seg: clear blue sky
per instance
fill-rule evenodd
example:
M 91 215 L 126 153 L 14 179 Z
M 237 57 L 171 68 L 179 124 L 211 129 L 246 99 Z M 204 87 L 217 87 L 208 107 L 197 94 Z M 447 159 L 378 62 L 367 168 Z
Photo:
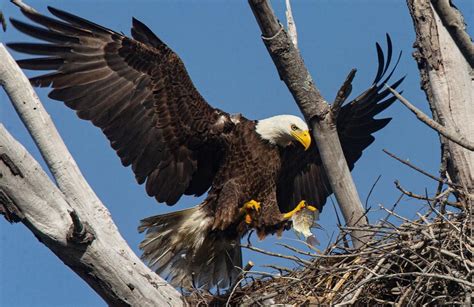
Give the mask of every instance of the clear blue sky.
M 250 118 L 258 119 L 278 114 L 300 114 L 286 87 L 279 79 L 274 66 L 260 38 L 260 31 L 246 1 L 157 1 L 43 1 L 27 1 L 42 13 L 48 4 L 69 11 L 128 35 L 132 16 L 139 18 L 181 56 L 195 84 L 209 103 L 231 113 L 241 112 Z M 350 68 L 358 68 L 353 91 L 355 95 L 369 87 L 376 71 L 377 59 L 374 46 L 376 40 L 384 43 L 386 31 L 391 34 L 396 51 L 403 50 L 404 54 L 395 76 L 408 75 L 402 87 L 406 97 L 425 112 L 429 112 L 424 94 L 419 88 L 419 74 L 411 54 L 414 37 L 412 22 L 404 1 L 396 0 L 322 1 L 296 0 L 293 4 L 293 10 L 298 29 L 299 46 L 306 64 L 323 95 L 331 101 Z M 130 170 L 122 167 L 117 157 L 100 131 L 89 123 L 78 119 L 73 112 L 60 103 L 47 99 L 47 90 L 39 90 L 38 93 L 86 178 L 109 210 L 120 231 L 132 248 L 139 254 L 137 247 L 143 236 L 136 231 L 139 220 L 148 216 L 197 204 L 201 201 L 190 197 L 184 198 L 173 208 L 156 204 L 154 200 L 147 197 L 142 186 L 137 185 Z M 104 302 L 84 282 L 65 266 L 21 224 L 10 225 L 0 217 L 0 306 L 105 306 Z M 434 132 L 417 121 L 413 115 L 397 102 L 382 117 L 393 117 L 392 122 L 376 135 L 376 142 L 370 146 L 356 166 L 353 175 L 361 197 L 364 201 L 377 176 L 383 175 L 369 201 L 369 205 L 376 209 L 379 203 L 389 206 L 395 202 L 399 195 L 393 184 L 395 179 L 414 192 L 435 191 L 436 183 L 405 167 L 382 153 L 383 147 L 436 175 L 439 167 L 439 150 L 438 137 Z M 0 94 L 0 119 L 10 132 L 40 161 L 40 155 L 2 90 Z M 329 202 L 322 214 L 320 223 L 325 230 L 317 230 L 316 234 L 324 247 L 335 228 L 336 220 L 334 210 Z M 468 24 L 474 25 L 474 11 L 472 0 L 454 1 L 463 11 Z M 258 255 L 246 253 L 245 259 L 251 259 L 258 265 L 277 263 L 288 266 L 293 264 Z M 409 199 L 399 206 L 399 212 L 412 218 L 421 205 Z M 0 34 L 2 42 L 30 40 L 10 27 L 6 33 Z M 3 0 L 0 7 L 6 16 L 24 20 L 16 7 Z M 285 252 L 271 238 L 256 244 L 270 250 Z M 284 0 L 272 1 L 279 18 L 284 22 Z M 290 242 L 284 238 L 294 238 L 293 233 L 285 233 L 283 242 Z M 380 211 L 371 215 L 373 221 L 380 216 Z

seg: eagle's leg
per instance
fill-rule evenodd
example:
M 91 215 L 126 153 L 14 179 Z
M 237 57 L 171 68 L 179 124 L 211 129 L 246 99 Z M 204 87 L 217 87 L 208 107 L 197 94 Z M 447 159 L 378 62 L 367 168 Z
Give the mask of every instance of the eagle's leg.
M 309 209 L 308 210 L 314 211 L 318 210 L 313 206 L 309 205 L 305 200 L 303 200 L 291 211 L 283 214 L 283 219 L 287 220 L 289 219 L 295 214 L 305 208 Z
M 254 211 L 258 213 L 259 212 L 261 207 L 260 202 L 258 202 L 254 200 L 251 200 L 247 202 L 240 208 L 240 213 L 243 214 L 245 214 L 245 220 L 246 224 L 251 224 L 252 222 L 251 212 Z

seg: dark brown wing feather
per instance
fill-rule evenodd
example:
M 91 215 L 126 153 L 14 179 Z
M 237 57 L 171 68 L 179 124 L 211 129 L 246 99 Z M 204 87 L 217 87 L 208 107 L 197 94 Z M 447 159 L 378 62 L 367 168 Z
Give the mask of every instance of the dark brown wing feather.
M 53 99 L 63 101 L 66 105 L 75 110 L 80 118 L 88 120 L 102 129 L 125 166 L 131 165 L 139 184 L 146 182 L 147 193 L 159 201 L 172 205 L 184 194 L 201 195 L 209 188 L 223 154 L 220 134 L 233 128 L 231 122 L 219 120 L 221 116 L 228 120 L 228 115 L 208 105 L 195 88 L 180 58 L 143 24 L 133 18 L 132 39 L 81 18 L 53 8 L 48 9 L 57 19 L 44 16 L 40 14 L 23 11 L 24 15 L 38 25 L 33 25 L 12 19 L 12 23 L 18 30 L 49 43 L 11 43 L 8 47 L 23 53 L 44 56 L 39 58 L 19 60 L 18 64 L 23 68 L 35 70 L 52 70 L 52 72 L 29 79 L 33 85 L 42 87 L 53 86 L 49 96 Z
M 367 90 L 352 101 L 341 108 L 337 121 L 337 128 L 343 151 L 350 169 L 352 170 L 356 161 L 360 158 L 364 149 L 368 147 L 375 139 L 371 134 L 386 126 L 391 118 L 379 119 L 373 118 L 388 107 L 397 99 L 393 96 L 387 97 L 391 93 L 387 90 L 382 90 L 384 85 L 391 77 L 400 59 L 401 53 L 393 69 L 383 81 L 382 79 L 387 72 L 390 64 L 392 53 L 392 42 L 387 34 L 388 53 L 386 62 L 381 48 L 377 43 L 378 63 L 379 67 L 373 85 Z M 300 146 L 287 148 L 281 151 L 283 167 L 277 187 L 278 204 L 282 212 L 287 212 L 294 208 L 299 201 L 304 200 L 317 206 L 320 212 L 328 197 L 332 192 L 317 148 L 314 142 L 308 151 L 303 151 Z M 404 77 L 392 84 L 392 88 L 399 87 Z

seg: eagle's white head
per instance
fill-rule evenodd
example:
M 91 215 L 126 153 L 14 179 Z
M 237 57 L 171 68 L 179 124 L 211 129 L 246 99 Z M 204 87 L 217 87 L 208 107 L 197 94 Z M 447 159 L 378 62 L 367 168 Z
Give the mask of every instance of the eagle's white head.
M 266 140 L 272 144 L 275 144 L 282 147 L 285 147 L 296 141 L 302 144 L 306 151 L 310 146 L 311 142 L 311 138 L 308 127 L 305 121 L 296 116 L 290 115 L 280 115 L 264 119 L 258 121 L 256 127 L 256 131 L 262 139 Z

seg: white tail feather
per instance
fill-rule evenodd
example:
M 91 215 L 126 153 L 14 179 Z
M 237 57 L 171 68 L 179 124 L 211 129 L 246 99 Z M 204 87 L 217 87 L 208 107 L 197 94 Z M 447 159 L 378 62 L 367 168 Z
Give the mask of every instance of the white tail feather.
M 143 251 L 142 257 L 154 271 L 168 278 L 173 285 L 189 288 L 193 287 L 210 289 L 216 286 L 220 288 L 228 288 L 235 280 L 239 272 L 236 267 L 241 267 L 241 253 L 239 245 L 239 237 L 231 238 L 224 232 L 211 229 L 214 219 L 204 207 L 205 203 L 196 207 L 184 210 L 151 217 L 142 220 L 139 228 L 140 232 L 146 231 L 146 236 L 139 246 Z

